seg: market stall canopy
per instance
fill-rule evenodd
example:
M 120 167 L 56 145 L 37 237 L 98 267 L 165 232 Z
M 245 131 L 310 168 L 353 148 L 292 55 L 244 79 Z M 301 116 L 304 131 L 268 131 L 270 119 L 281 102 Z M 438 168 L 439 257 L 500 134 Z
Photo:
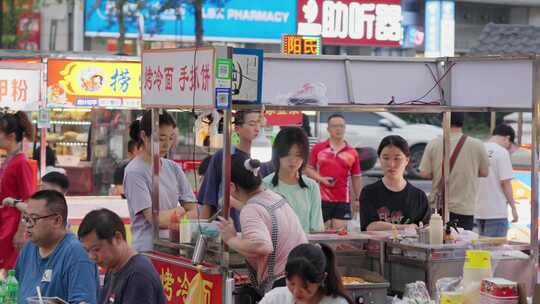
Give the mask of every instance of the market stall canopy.
M 282 106 L 301 105 L 308 106 L 343 105 L 372 105 L 379 106 L 402 105 L 440 105 L 475 108 L 483 107 L 488 108 L 496 107 L 518 109 L 532 109 L 533 91 L 533 74 L 535 62 L 533 57 L 508 58 L 504 57 L 476 57 L 428 59 L 381 57 L 335 56 L 321 56 L 265 54 L 263 80 L 263 103 Z M 318 92 L 319 96 L 310 96 L 309 90 Z M 319 87 L 324 88 L 324 96 L 320 98 L 320 91 Z

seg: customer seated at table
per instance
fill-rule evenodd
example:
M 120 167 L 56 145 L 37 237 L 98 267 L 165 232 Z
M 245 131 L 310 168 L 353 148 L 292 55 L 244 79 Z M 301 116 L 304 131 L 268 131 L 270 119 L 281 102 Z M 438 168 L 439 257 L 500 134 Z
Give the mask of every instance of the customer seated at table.
M 254 160 L 243 154 L 233 154 L 232 159 L 231 181 L 230 186 L 232 199 L 230 205 L 240 211 L 240 223 L 242 234 L 237 234 L 232 218 L 227 219 L 221 218 L 218 224 L 223 241 L 232 249 L 244 256 L 247 261 L 247 265 L 256 281 L 251 283 L 263 294 L 275 286 L 285 286 L 285 266 L 288 254 L 295 247 L 300 244 L 307 243 L 307 239 L 297 216 L 286 200 L 276 193 L 263 187 L 261 178 L 259 174 L 260 164 L 259 160 Z
M 97 289 L 99 285 L 97 267 L 89 258 L 83 247 L 75 235 L 67 231 L 66 227 L 68 210 L 66 200 L 62 194 L 53 190 L 43 190 L 37 192 L 30 197 L 27 209 L 22 218 L 26 226 L 26 231 L 28 238 L 17 259 L 16 268 L 16 277 L 19 283 L 19 304 L 26 304 L 26 298 L 37 296 L 36 287 L 40 287 L 42 295 L 46 297 L 59 297 L 70 303 L 96 303 Z
M 120 217 L 112 211 L 107 209 L 92 210 L 85 216 L 78 230 L 78 236 L 90 257 L 99 266 L 107 270 L 103 287 L 100 293 L 98 303 L 127 303 L 163 304 L 167 302 L 165 296 L 159 275 L 149 260 L 145 257 L 135 252 L 126 241 L 126 233 L 124 225 Z
M 287 281 L 287 286 L 276 288 L 265 295 L 260 304 L 352 304 L 353 302 L 348 295 L 344 288 L 336 263 L 336 258 L 334 252 L 328 245 L 322 243 L 320 244 L 303 244 L 296 247 L 290 252 L 285 269 Z
M 394 226 L 398 229 L 404 229 L 410 227 L 415 227 L 422 222 L 426 226 L 429 222 L 431 214 L 426 194 L 421 190 L 415 187 L 404 178 L 404 174 L 410 159 L 410 151 L 407 143 L 405 139 L 396 135 L 391 135 L 384 138 L 381 142 L 377 152 L 381 166 L 384 175 L 382 179 L 370 185 L 364 187 L 361 193 L 360 199 L 361 205 L 360 212 L 361 226 L 362 230 L 392 230 Z
M 299 219 L 305 232 L 324 230 L 324 224 L 322 215 L 321 198 L 320 190 L 318 184 L 310 178 L 302 174 L 308 160 L 309 152 L 309 142 L 304 130 L 296 127 L 286 127 L 279 131 L 274 141 L 272 156 L 272 163 L 276 171 L 265 177 L 263 181 L 266 187 L 281 195 L 287 200 Z

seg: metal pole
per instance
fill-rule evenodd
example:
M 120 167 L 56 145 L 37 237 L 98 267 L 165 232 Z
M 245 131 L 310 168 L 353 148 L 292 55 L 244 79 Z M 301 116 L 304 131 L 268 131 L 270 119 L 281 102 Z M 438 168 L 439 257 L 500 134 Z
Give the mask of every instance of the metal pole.
M 353 80 L 351 72 L 351 62 L 349 59 L 345 59 L 344 63 L 345 73 L 347 83 L 348 101 L 349 104 L 353 104 L 355 103 L 355 99 L 353 85 Z
M 443 160 L 444 164 L 442 172 L 444 191 L 444 203 L 442 207 L 442 212 L 443 222 L 447 223 L 449 219 L 449 215 L 448 204 L 450 195 L 449 194 L 449 169 L 450 147 L 450 132 L 451 112 L 445 111 L 443 114 Z
M 223 214 L 224 218 L 228 219 L 231 206 L 230 205 L 231 164 L 232 129 L 232 112 L 230 108 L 224 111 L 223 116 L 223 152 L 222 175 L 223 199 Z M 222 279 L 223 283 L 226 287 L 222 297 L 223 303 L 228 304 L 232 301 L 233 286 L 228 287 L 231 282 L 232 277 L 230 276 L 229 265 L 229 253 L 226 244 L 222 241 L 220 250 L 221 252 L 221 265 Z M 227 58 L 232 59 L 233 57 L 233 49 L 229 46 L 227 49 Z
M 494 129 L 495 129 L 496 125 L 496 112 L 492 112 L 494 111 L 490 112 L 490 134 L 492 134 Z
M 41 181 L 41 177 L 44 175 L 46 168 L 46 148 L 47 142 L 46 140 L 47 128 L 41 128 L 40 130 L 41 134 L 40 143 L 40 166 L 39 170 L 40 170 L 39 180 Z
M 532 117 L 531 125 L 532 129 L 531 161 L 532 165 L 531 184 L 531 231 L 530 235 L 531 251 L 531 261 L 534 267 L 532 273 L 532 285 L 533 289 L 537 285 L 538 253 L 538 199 L 539 191 L 538 187 L 540 166 L 539 162 L 540 142 L 539 134 L 540 122 L 540 86 L 539 82 L 540 78 L 540 62 L 538 56 L 535 61 L 533 73 L 533 86 Z M 538 303 L 539 299 L 533 299 L 533 303 Z
M 160 180 L 159 176 L 160 166 L 159 141 L 159 112 L 162 110 L 156 109 L 151 109 L 152 124 L 151 145 L 152 165 L 153 172 L 152 179 L 152 208 L 153 228 L 154 240 L 159 240 L 159 212 L 160 208 L 159 195 L 159 188 Z
M 523 112 L 518 112 L 518 116 L 517 125 L 518 128 L 517 133 L 517 141 L 518 145 L 520 145 L 522 144 L 523 130 Z
M 317 110 L 316 112 L 315 121 L 315 126 L 314 133 L 313 135 L 317 138 L 319 138 L 320 134 L 320 111 Z

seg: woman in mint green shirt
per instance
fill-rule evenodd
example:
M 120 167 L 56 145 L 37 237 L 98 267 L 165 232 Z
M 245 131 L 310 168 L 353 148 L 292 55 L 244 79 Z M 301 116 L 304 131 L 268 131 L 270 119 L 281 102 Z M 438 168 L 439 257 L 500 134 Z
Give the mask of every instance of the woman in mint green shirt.
M 295 127 L 286 127 L 279 132 L 274 140 L 272 158 L 272 162 L 275 169 L 275 172 L 265 177 L 263 181 L 266 187 L 281 195 L 287 200 L 299 219 L 305 232 L 320 231 L 324 231 L 324 225 L 322 215 L 320 191 L 318 184 L 313 180 L 302 174 L 304 167 L 307 162 L 309 151 L 309 146 L 308 139 L 305 133 L 302 129 Z

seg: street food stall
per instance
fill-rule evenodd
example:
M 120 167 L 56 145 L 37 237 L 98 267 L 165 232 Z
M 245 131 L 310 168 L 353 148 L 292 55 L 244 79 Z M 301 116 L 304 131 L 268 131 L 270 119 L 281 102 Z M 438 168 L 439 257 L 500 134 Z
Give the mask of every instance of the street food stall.
M 415 113 L 443 113 L 444 140 L 445 150 L 449 151 L 450 112 L 455 111 L 469 112 L 501 110 L 522 112 L 533 111 L 534 126 L 540 127 L 540 85 L 538 81 L 540 63 L 536 57 L 525 57 L 414 59 L 374 58 L 343 56 L 289 56 L 265 54 L 262 82 L 262 100 L 267 110 L 284 111 L 325 111 L 338 112 L 385 111 Z M 385 303 L 386 299 L 379 297 L 380 292 L 402 293 L 405 284 L 424 281 L 432 298 L 436 297 L 435 285 L 440 278 L 462 276 L 464 267 L 483 267 L 488 259 L 495 275 L 523 284 L 524 293 L 530 296 L 536 284 L 538 257 L 538 221 L 532 221 L 530 243 L 519 243 L 498 239 L 494 240 L 460 237 L 454 242 L 441 245 L 429 245 L 420 240 L 416 231 L 402 233 L 391 231 L 378 233 L 351 231 L 345 236 L 334 233 L 308 234 L 310 242 L 325 242 L 334 244 L 345 274 L 344 283 L 351 281 L 357 286 L 352 290 L 358 303 Z M 234 303 L 233 290 L 242 281 L 243 263 L 239 256 L 224 247 L 218 236 L 208 238 L 209 242 L 201 247 L 197 238 L 212 223 L 189 223 L 190 237 L 181 244 L 163 236 L 154 224 L 155 252 L 148 254 L 161 275 L 170 303 L 187 303 L 190 287 L 197 281 L 204 293 L 204 303 Z M 155 126 L 159 108 L 205 109 L 220 103 L 224 105 L 223 144 L 225 153 L 223 171 L 225 185 L 230 181 L 231 109 L 227 83 L 214 78 L 215 58 L 230 59 L 232 51 L 225 49 L 200 48 L 183 50 L 154 51 L 143 54 L 143 69 L 158 70 L 173 62 L 178 66 L 210 64 L 209 91 L 191 90 L 185 93 L 174 87 L 170 91 L 149 88 L 154 84 L 145 72 L 143 83 L 143 106 L 153 109 Z M 532 181 L 531 218 L 538 219 L 538 195 L 539 143 L 538 128 L 533 128 Z M 158 152 L 154 150 L 154 172 L 153 213 L 155 218 L 159 213 L 159 179 Z M 364 270 L 378 272 L 383 279 L 364 280 L 361 285 L 350 277 L 363 277 Z M 310 91 L 316 83 L 323 83 L 325 104 L 321 104 Z M 229 189 L 224 188 L 223 214 L 228 215 L 229 203 Z M 234 105 L 233 109 L 259 109 L 260 105 Z M 448 222 L 448 208 L 444 205 L 442 217 L 444 223 Z M 449 154 L 445 153 L 445 169 L 449 166 Z M 154 130 L 153 149 L 157 149 L 157 138 Z M 448 189 L 448 171 L 445 175 L 444 186 Z M 472 263 L 482 256 L 483 263 Z M 214 85 L 222 85 L 225 90 L 220 90 Z M 201 248 L 207 253 L 201 256 Z M 372 272 L 365 277 L 374 277 Z M 180 230 L 187 228 L 181 224 Z
M 140 109 L 140 61 L 137 57 L 65 55 L 55 54 L 42 58 L 47 67 L 47 106 L 50 111 L 48 133 L 42 134 L 48 144 L 56 153 L 59 167 L 64 168 L 73 186 L 70 190 L 70 195 L 108 195 L 114 170 L 117 164 L 122 161 L 127 153 L 127 146 L 129 125 L 134 117 L 131 110 Z

